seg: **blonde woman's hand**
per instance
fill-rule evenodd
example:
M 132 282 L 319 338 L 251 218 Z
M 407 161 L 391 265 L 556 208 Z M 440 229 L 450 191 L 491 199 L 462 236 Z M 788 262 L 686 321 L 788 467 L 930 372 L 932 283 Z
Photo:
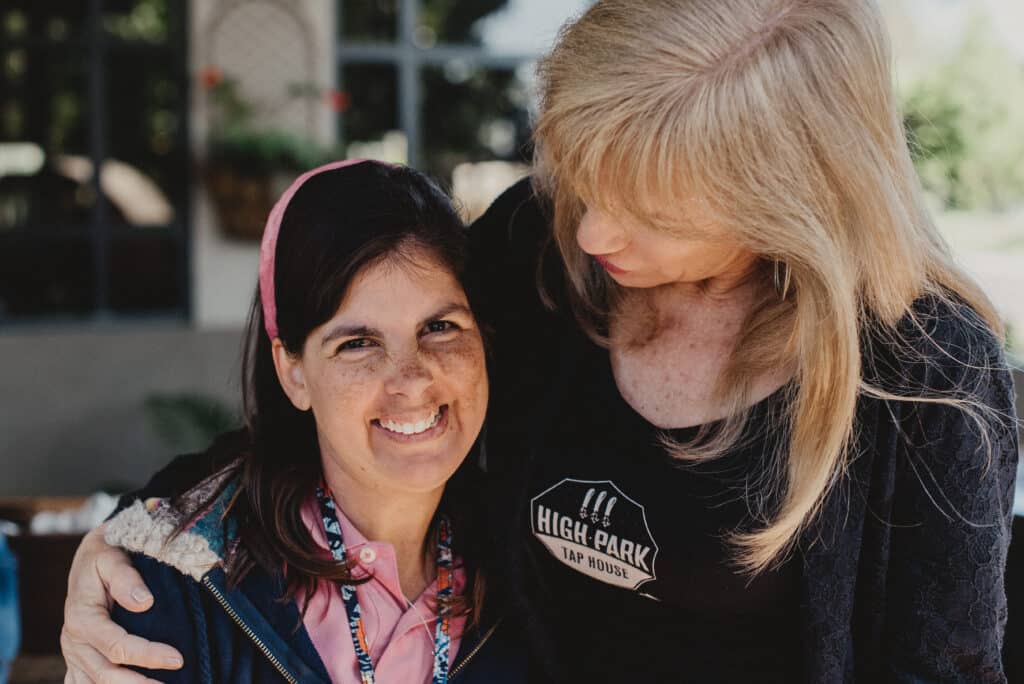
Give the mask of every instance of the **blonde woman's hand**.
M 137 684 L 154 681 L 119 665 L 131 665 L 149 669 L 179 669 L 183 663 L 181 654 L 170 646 L 131 635 L 110 619 L 110 608 L 113 601 L 131 612 L 144 612 L 152 606 L 153 598 L 125 553 L 105 543 L 102 525 L 85 536 L 75 555 L 69 576 L 63 626 L 60 639 L 62 652 L 68 669 L 64 684 Z

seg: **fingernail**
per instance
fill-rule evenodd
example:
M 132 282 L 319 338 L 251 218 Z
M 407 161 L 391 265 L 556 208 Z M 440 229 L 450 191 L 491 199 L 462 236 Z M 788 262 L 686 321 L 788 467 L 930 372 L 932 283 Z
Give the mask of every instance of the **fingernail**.
M 152 596 L 147 590 L 143 588 L 138 587 L 133 589 L 131 593 L 132 598 L 138 603 L 146 603 L 152 600 Z
M 165 663 L 168 667 L 177 669 L 181 667 L 183 664 L 181 657 L 177 656 L 169 656 L 165 658 Z

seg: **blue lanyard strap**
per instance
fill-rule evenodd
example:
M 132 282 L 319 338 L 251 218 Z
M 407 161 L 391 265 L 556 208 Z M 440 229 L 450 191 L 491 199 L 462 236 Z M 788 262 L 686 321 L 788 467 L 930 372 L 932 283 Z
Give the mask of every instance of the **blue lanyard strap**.
M 450 607 L 453 591 L 452 572 L 451 525 L 447 517 L 442 515 L 439 522 L 437 561 L 437 607 L 438 612 L 435 633 L 434 659 L 432 684 L 447 684 L 448 679 L 450 644 Z M 349 626 L 359 668 L 362 684 L 375 684 L 374 667 L 369 655 L 355 584 L 340 584 L 340 592 L 346 611 Z M 346 550 L 333 498 L 319 485 L 316 492 L 329 548 L 336 561 L 347 562 Z

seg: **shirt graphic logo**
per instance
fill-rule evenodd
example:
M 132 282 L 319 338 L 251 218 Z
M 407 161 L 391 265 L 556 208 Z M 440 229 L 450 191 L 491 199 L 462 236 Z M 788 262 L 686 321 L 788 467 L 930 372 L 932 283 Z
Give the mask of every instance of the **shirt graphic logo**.
M 658 549 L 650 532 L 643 507 L 625 494 L 611 481 L 586 481 L 567 478 L 533 498 L 531 502 L 531 524 L 533 533 L 555 558 L 575 570 L 600 581 L 631 590 L 656 578 L 654 564 Z

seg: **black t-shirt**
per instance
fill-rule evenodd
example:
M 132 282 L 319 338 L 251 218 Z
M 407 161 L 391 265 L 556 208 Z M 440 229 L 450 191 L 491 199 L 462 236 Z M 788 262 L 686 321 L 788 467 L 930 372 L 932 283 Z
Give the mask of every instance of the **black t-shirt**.
M 737 571 L 726 537 L 730 532 L 753 527 L 747 497 L 774 466 L 774 447 L 783 436 L 774 418 L 783 398 L 783 390 L 756 405 L 741 448 L 709 463 L 684 466 L 670 458 L 659 439 L 663 434 L 632 409 L 617 390 L 606 351 L 588 339 L 569 311 L 561 264 L 551 244 L 549 221 L 522 185 L 505 194 L 474 227 L 474 268 L 482 318 L 495 332 L 487 447 L 489 467 L 504 495 L 493 511 L 510 580 L 525 596 L 525 610 L 539 616 L 537 631 L 546 634 L 539 645 L 565 681 L 731 682 L 800 680 L 800 557 L 753 579 Z M 669 432 L 683 442 L 698 432 L 695 428 Z M 556 306 L 546 307 L 537 285 Z
M 749 495 L 760 490 L 776 465 L 775 446 L 783 435 L 773 416 L 785 393 L 783 389 L 755 406 L 741 447 L 712 462 L 684 465 L 669 455 L 661 439 L 692 440 L 699 428 L 661 431 L 635 412 L 617 390 L 606 350 L 577 337 L 571 353 L 561 359 L 564 366 L 548 387 L 547 405 L 555 407 L 529 450 L 526 480 L 528 553 L 536 559 L 542 586 L 536 598 L 551 630 L 560 672 L 568 681 L 789 682 L 800 680 L 799 559 L 791 559 L 776 569 L 752 578 L 737 571 L 726 538 L 729 533 L 753 526 Z

